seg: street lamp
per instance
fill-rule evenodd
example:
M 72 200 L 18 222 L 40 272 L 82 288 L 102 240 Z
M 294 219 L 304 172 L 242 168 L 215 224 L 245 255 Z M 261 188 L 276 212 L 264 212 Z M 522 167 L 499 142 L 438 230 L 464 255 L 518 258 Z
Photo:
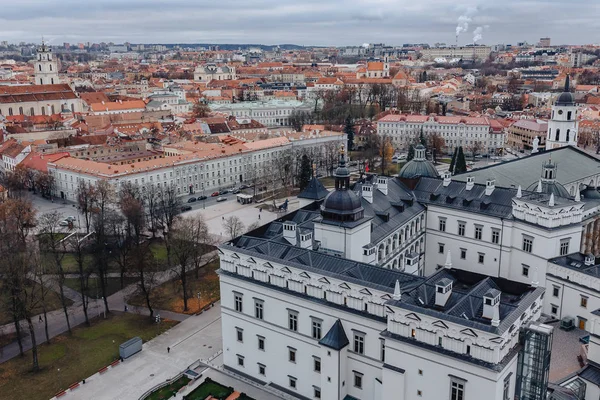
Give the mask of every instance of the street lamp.
M 201 294 L 199 290 L 197 293 L 198 309 L 198 313 L 200 310 L 200 300 Z

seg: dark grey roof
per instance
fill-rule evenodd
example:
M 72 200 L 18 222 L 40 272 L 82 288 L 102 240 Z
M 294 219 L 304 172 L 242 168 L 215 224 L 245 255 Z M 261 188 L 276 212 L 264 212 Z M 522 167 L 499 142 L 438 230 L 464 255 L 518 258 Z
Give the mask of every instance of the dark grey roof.
M 413 159 L 405 164 L 400 171 L 398 177 L 406 179 L 413 179 L 419 177 L 439 177 L 439 173 L 435 167 L 430 161 L 426 160 L 417 159 Z
M 338 351 L 342 349 L 348 345 L 349 341 L 345 332 L 342 323 L 338 318 L 327 333 L 318 343 L 322 345 L 333 349 Z
M 475 184 L 471 190 L 467 191 L 465 182 L 457 181 L 453 180 L 448 186 L 443 186 L 443 180 L 434 178 L 421 178 L 413 192 L 419 202 L 426 204 L 433 204 L 444 207 L 461 210 L 504 218 L 508 218 L 512 216 L 512 199 L 516 196 L 517 190 L 512 188 L 504 188 L 496 186 L 490 197 L 485 194 L 485 185 L 479 184 Z
M 307 187 L 296 197 L 307 199 L 316 200 L 318 201 L 323 199 L 330 193 L 314 175 Z
M 587 187 L 585 190 L 581 191 L 581 195 L 583 199 L 600 199 L 600 192 L 595 188 L 591 187 Z
M 362 209 L 360 198 L 351 190 L 334 190 L 328 194 L 323 203 L 322 207 L 323 211 L 342 215 L 347 214 L 354 214 Z
M 410 191 L 401 183 L 399 179 L 390 177 L 387 184 L 388 190 L 387 196 L 378 190 L 373 190 L 373 202 L 370 203 L 362 197 L 362 183 L 355 185 L 355 189 L 361 200 L 364 211 L 365 218 L 372 218 L 371 244 L 375 244 L 387 237 L 401 226 L 425 210 L 424 206 L 416 202 Z M 371 176 L 367 180 L 375 180 L 375 176 Z
M 585 255 L 580 253 L 574 253 L 564 256 L 562 256 L 551 259 L 548 261 L 560 266 L 576 271 L 580 272 L 584 274 L 598 278 L 600 277 L 600 266 L 595 259 L 594 265 L 589 266 L 585 265 Z M 590 289 L 595 290 L 592 286 Z
M 542 193 L 551 194 L 553 193 L 556 196 L 567 198 L 571 197 L 569 193 L 564 186 L 560 183 L 556 181 L 542 181 Z M 532 192 L 536 192 L 539 184 L 539 180 L 526 187 L 526 190 Z
M 542 287 L 536 288 L 528 285 L 499 278 L 491 277 L 461 270 L 444 268 L 431 276 L 418 286 L 409 291 L 403 291 L 401 300 L 390 300 L 387 304 L 412 311 L 426 314 L 480 330 L 502 334 L 540 297 L 544 290 Z M 492 326 L 490 320 L 483 317 L 483 296 L 491 292 L 495 298 L 500 293 L 500 323 L 498 327 Z M 444 307 L 436 306 L 435 301 L 436 284 L 442 279 L 450 279 L 453 283 L 452 292 Z
M 558 384 L 548 383 L 548 393 L 547 400 L 580 400 L 579 398 L 571 389 L 557 385 Z
M 551 155 L 552 161 L 558 165 L 557 181 L 563 185 L 582 180 L 587 177 L 592 177 L 600 173 L 600 160 L 575 147 L 567 146 L 547 151 L 536 153 L 526 157 L 474 170 L 454 176 L 452 180 L 461 181 L 466 181 L 468 176 L 473 176 L 476 183 L 485 184 L 486 180 L 491 177 L 496 180 L 496 186 L 508 188 L 512 186 L 526 188 L 533 182 L 537 182 L 540 177 L 540 164 Z
M 578 374 L 581 378 L 598 386 L 600 386 L 600 367 L 596 364 L 591 362 L 581 370 Z
M 453 281 L 451 279 L 445 278 L 441 278 L 436 284 L 436 285 L 446 287 L 451 284 L 452 284 Z
M 557 99 L 555 103 L 555 105 L 560 106 L 574 106 L 575 104 L 575 98 L 573 94 L 569 92 L 563 92 Z

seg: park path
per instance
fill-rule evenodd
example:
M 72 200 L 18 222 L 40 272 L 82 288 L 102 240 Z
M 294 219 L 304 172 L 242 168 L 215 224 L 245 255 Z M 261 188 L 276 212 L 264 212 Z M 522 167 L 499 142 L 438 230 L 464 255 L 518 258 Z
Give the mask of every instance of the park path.
M 86 322 L 82 307 L 81 295 L 77 291 L 64 287 L 65 295 L 75 302 L 67 308 L 71 329 Z M 63 310 L 61 308 L 47 313 L 49 337 L 51 339 L 68 331 L 66 320 Z M 137 284 L 132 284 L 109 296 L 107 300 L 110 310 L 119 311 L 124 311 L 127 297 L 135 292 Z M 0 364 L 19 355 L 19 347 L 16 340 L 0 349 Z M 88 304 L 88 315 L 90 319 L 101 316 L 104 311 L 103 300 L 87 298 Z M 46 339 L 44 327 L 44 322 L 40 320 L 40 316 L 43 320 L 43 314 L 33 316 L 35 336 L 38 344 L 45 343 Z M 161 310 L 155 310 L 161 317 L 179 321 L 187 319 L 190 315 Z M 26 324 L 23 319 L 21 323 L 23 335 L 22 340 L 24 351 L 31 349 L 31 339 L 26 330 Z M 163 283 L 176 277 L 175 271 L 169 270 L 157 275 L 158 283 Z M 128 306 L 128 312 L 144 315 L 149 315 L 149 309 L 142 307 Z M 0 327 L 0 334 L 10 334 L 16 332 L 13 322 Z M 216 256 L 216 250 L 203 256 L 203 266 Z M 59 291 L 53 279 L 44 280 L 51 290 Z

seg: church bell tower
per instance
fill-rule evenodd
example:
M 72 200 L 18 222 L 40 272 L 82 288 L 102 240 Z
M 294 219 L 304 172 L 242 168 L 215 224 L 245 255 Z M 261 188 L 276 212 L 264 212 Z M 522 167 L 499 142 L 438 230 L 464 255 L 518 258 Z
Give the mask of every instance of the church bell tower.
M 38 48 L 35 63 L 35 84 L 40 85 L 56 84 L 60 83 L 58 75 L 58 63 L 54 58 L 51 50 L 42 40 L 42 45 Z
M 573 94 L 570 92 L 569 83 L 569 76 L 567 75 L 564 92 L 558 98 L 552 107 L 552 113 L 551 120 L 548 121 L 548 128 L 546 144 L 546 150 L 568 146 L 577 146 L 577 115 L 578 111 Z

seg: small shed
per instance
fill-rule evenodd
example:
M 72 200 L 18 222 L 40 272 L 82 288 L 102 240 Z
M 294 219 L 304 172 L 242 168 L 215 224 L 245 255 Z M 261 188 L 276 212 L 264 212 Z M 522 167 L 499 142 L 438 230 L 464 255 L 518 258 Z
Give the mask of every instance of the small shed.
M 142 350 L 142 339 L 139 337 L 135 337 L 123 343 L 119 347 L 119 354 L 122 359 L 126 359 L 133 355 Z

